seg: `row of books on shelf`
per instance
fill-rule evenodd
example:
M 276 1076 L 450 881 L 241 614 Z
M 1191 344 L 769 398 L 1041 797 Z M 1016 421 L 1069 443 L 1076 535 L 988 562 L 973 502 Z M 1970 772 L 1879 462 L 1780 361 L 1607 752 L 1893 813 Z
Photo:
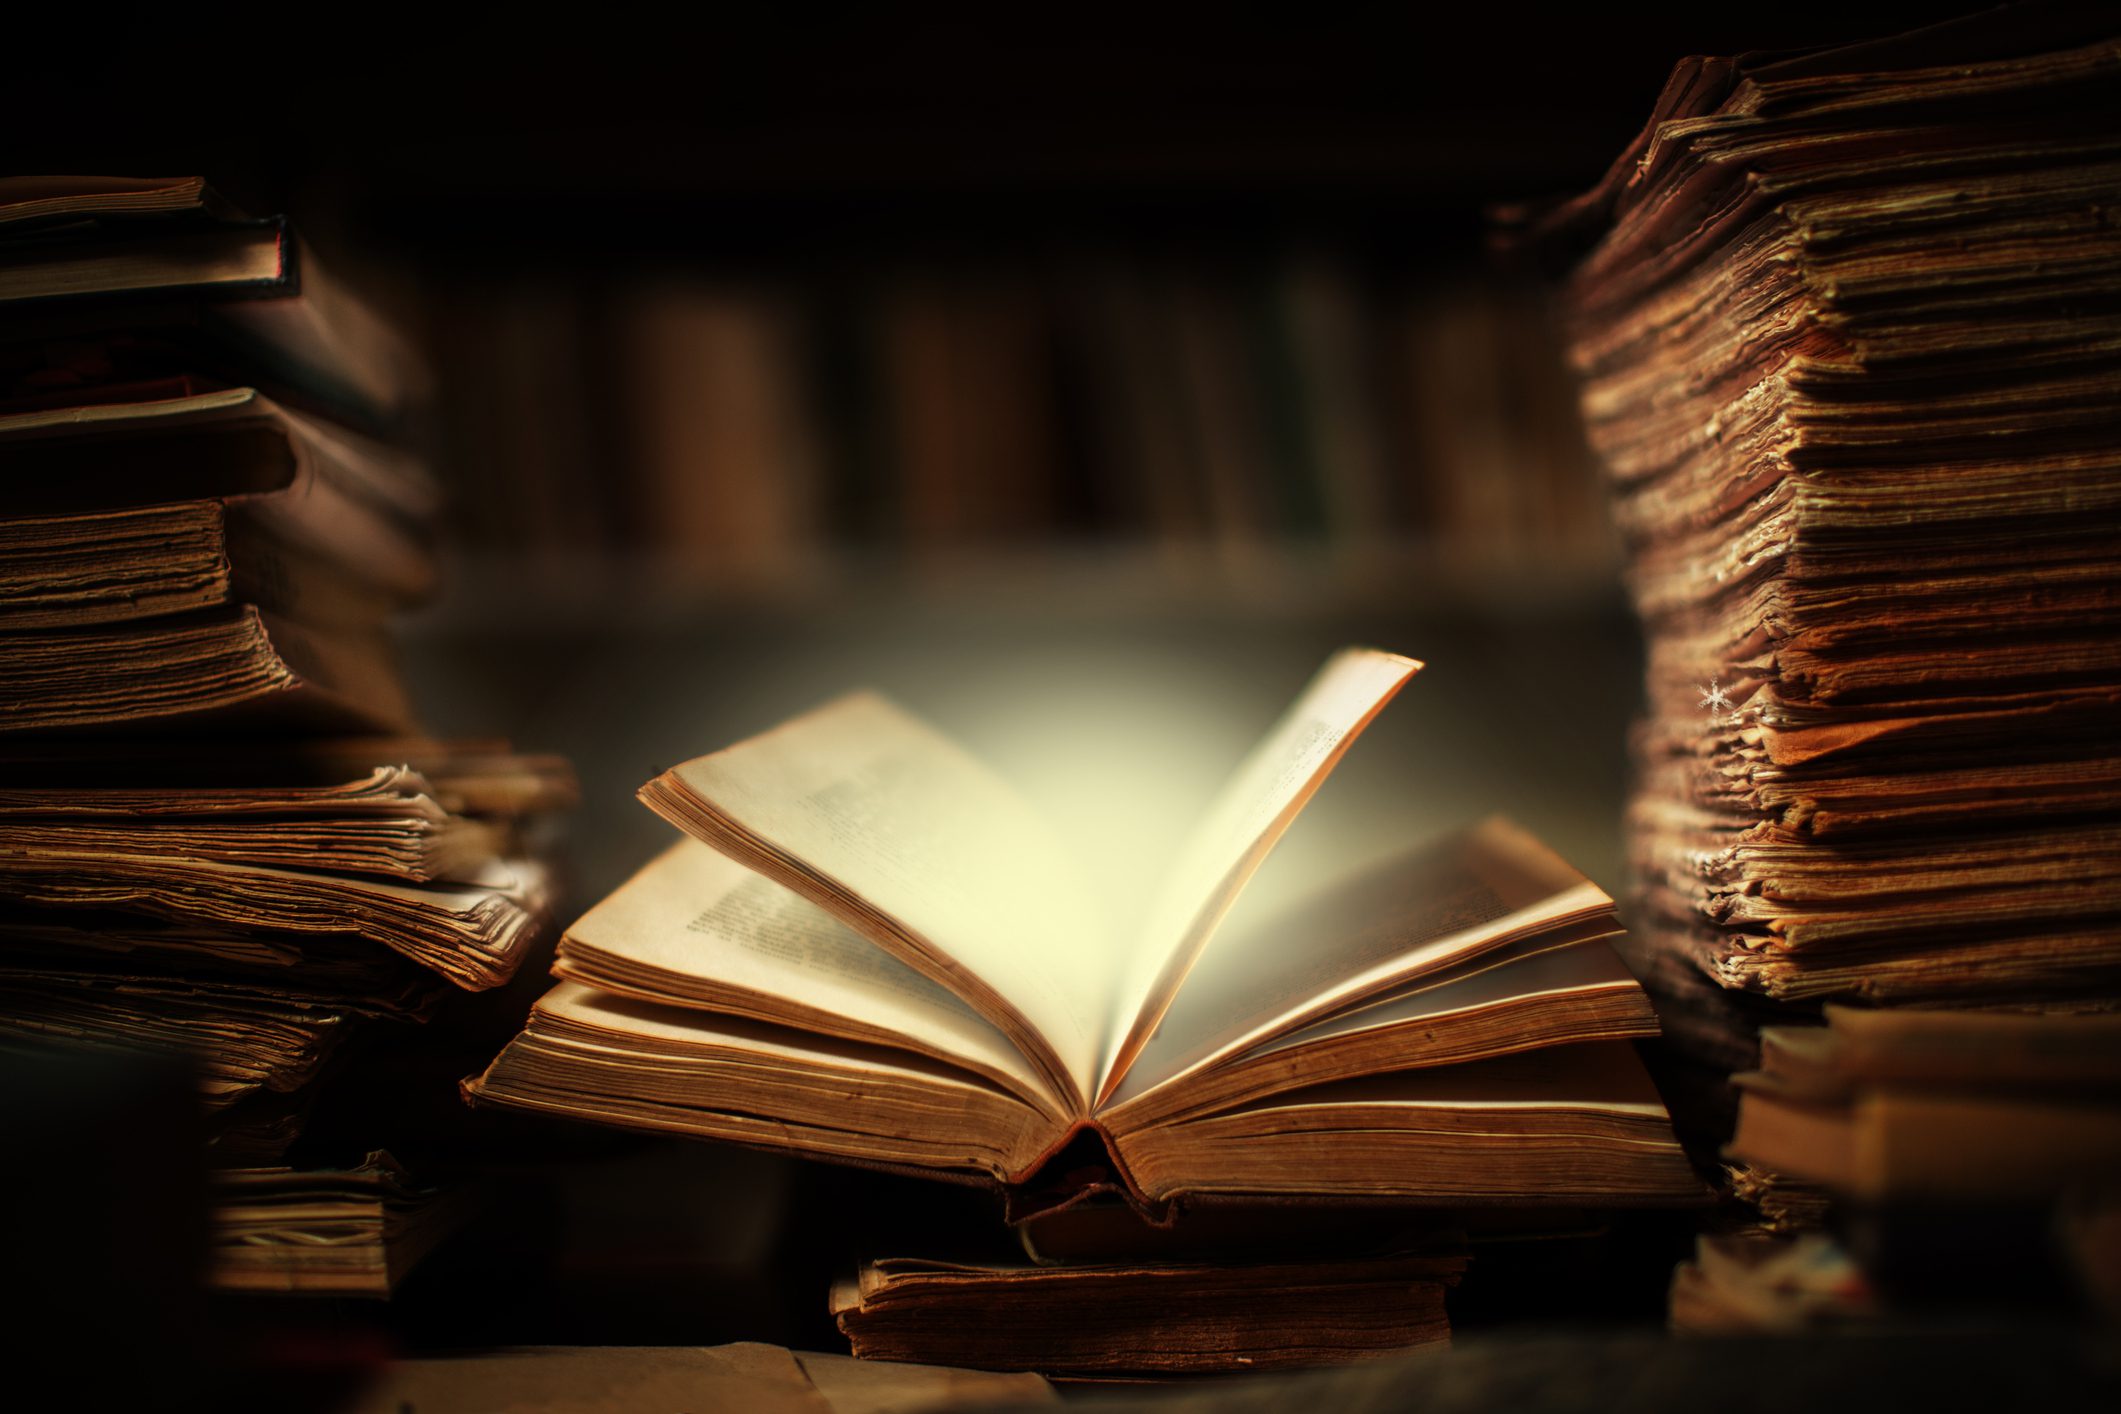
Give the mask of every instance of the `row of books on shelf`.
M 2121 258 L 2106 212 L 2121 193 L 2121 30 L 2110 13 L 2033 4 L 1838 50 L 1686 60 L 1673 75 L 1648 126 L 1592 193 L 1527 218 L 1536 240 L 1572 259 L 1566 318 L 1590 437 L 1607 470 L 1649 658 L 1628 826 L 1635 961 L 1665 1019 L 1660 1077 L 1683 1131 L 1706 1159 L 1735 1132 L 1736 1189 L 1773 1233 L 1719 1237 L 1679 1277 L 1674 1318 L 1698 1325 L 1881 1305 L 1894 1282 L 1850 1228 L 1927 1213 L 1932 1243 L 1964 1259 L 1949 1289 L 2028 1292 L 2066 1270 L 2113 1306 L 2113 1200 L 2121 1185 L 2121 677 L 2121 315 L 2111 297 Z M 2106 1212 L 2104 1239 L 2056 1258 L 2061 1209 Z
M 1289 555 L 1364 568 L 1412 554 L 1442 571 L 1609 567 L 1613 545 L 1545 303 L 1527 290 L 1480 279 L 1411 291 L 1382 288 L 1350 263 L 1296 259 L 1254 271 L 1166 266 L 874 275 L 852 284 L 794 275 L 717 285 L 640 277 L 627 283 L 476 285 L 438 299 L 433 334 L 445 374 L 452 463 L 465 504 L 480 508 L 470 541 L 515 548 L 662 551 L 724 578 L 793 576 L 818 552 L 880 546 L 919 561 L 969 549 L 1071 543 L 1167 546 L 1209 554 L 1228 572 Z

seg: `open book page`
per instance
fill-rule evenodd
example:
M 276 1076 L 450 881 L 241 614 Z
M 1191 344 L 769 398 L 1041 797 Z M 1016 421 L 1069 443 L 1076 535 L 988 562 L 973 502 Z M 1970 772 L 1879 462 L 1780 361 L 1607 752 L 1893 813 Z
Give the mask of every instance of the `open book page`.
M 1093 912 L 1090 891 L 1052 833 L 1000 778 L 930 728 L 879 696 L 858 692 L 744 742 L 676 767 L 642 789 L 641 799 L 680 827 L 819 904 L 915 969 L 946 986 L 999 1026 L 1062 1091 L 1083 1104 L 1097 1063 L 1116 963 L 1113 933 Z
M 1423 1108 L 1448 1111 L 1529 1109 L 1595 1111 L 1638 1116 L 1659 1122 L 1660 1139 L 1669 1142 L 1668 1117 L 1659 1096 L 1630 1043 L 1623 1041 L 1599 1041 L 1493 1058 L 1462 1065 L 1416 1069 L 1359 1077 L 1270 1097 L 1227 1116 L 1255 1117 L 1295 1111 L 1345 1108 L 1353 1120 L 1361 1109 L 1370 1109 L 1372 1123 L 1396 1124 L 1392 1110 Z
M 736 1017 L 677 1010 L 562 981 L 535 1004 L 526 1027 L 465 1091 L 476 1100 L 617 1125 L 726 1139 L 804 1153 L 1012 1177 L 1025 1171 L 1055 1138 L 1053 1119 L 1000 1088 L 953 1065 L 905 1052 L 789 1030 Z
M 679 840 L 571 927 L 560 944 L 557 975 L 611 991 L 676 1005 L 709 1008 L 866 1042 L 902 1046 L 971 1068 L 1060 1116 L 1064 1104 L 1002 1033 L 955 995 L 906 965 L 809 901 L 691 838 Z
M 1272 1055 L 1355 1034 L 1440 1018 L 1460 1012 L 1507 1005 L 1543 996 L 1613 991 L 1641 994 L 1641 986 L 1606 939 L 1617 929 L 1588 923 L 1564 930 L 1558 943 L 1541 934 L 1451 968 L 1432 981 L 1425 978 L 1378 1001 L 1361 1004 L 1305 1024 L 1239 1053 L 1242 1060 Z
M 1588 1042 L 1658 1034 L 1657 1021 L 1647 995 L 1606 941 L 1564 932 L 1565 942 L 1542 933 L 1417 981 L 1411 988 L 1303 1026 L 1141 1094 L 1130 1094 L 1132 1075 L 1097 1117 L 1114 1134 L 1218 1112 L 1281 1093 L 1369 1075 L 1419 1068 L 1452 1068 L 1504 1055 Z
M 1509 822 L 1497 818 L 1371 868 L 1289 908 L 1231 930 L 1192 973 L 1113 1097 L 1126 1100 L 1285 1032 L 1527 935 L 1611 915 L 1611 899 L 1536 840 Z
M 1099 1087 L 1100 1098 L 1110 1093 L 1161 1020 L 1172 999 L 1241 889 L 1347 748 L 1421 664 L 1403 656 L 1370 649 L 1343 649 L 1330 660 L 1238 769 L 1183 850 L 1136 944 L 1123 985 L 1116 998 Z
M 1365 1075 L 1274 1094 L 1209 1113 L 1113 1134 L 1112 1149 L 1140 1192 L 1153 1202 L 1182 1195 L 1299 1193 L 1476 1206 L 1506 1191 L 1512 1204 L 1698 1201 L 1703 1186 L 1673 1135 L 1662 1102 L 1628 1041 L 1589 1041 L 1456 1064 Z

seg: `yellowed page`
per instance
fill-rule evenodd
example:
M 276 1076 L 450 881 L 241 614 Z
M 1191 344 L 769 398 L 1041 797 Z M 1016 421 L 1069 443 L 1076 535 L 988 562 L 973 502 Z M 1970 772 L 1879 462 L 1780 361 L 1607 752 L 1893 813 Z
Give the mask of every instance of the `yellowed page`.
M 1497 950 L 1493 964 L 1483 958 L 1466 971 L 1453 970 L 1448 979 L 1432 984 L 1421 980 L 1408 990 L 1392 992 L 1387 998 L 1314 1021 L 1248 1051 L 1247 1057 L 1270 1054 L 1361 1031 L 1393 1026 L 1431 1016 L 1439 1016 L 1543 996 L 1613 990 L 1640 991 L 1640 985 L 1609 942 L 1600 937 L 1550 946 L 1538 938 Z
M 1422 664 L 1410 658 L 1378 650 L 1350 648 L 1338 651 L 1241 765 L 1185 847 L 1131 953 L 1128 973 L 1116 997 L 1100 1071 L 1099 1097 L 1108 1096 L 1163 1017 L 1177 991 L 1241 889 L 1351 743 Z
M 990 1175 L 1004 1181 L 1021 1178 L 1057 1136 L 1053 1119 L 999 1087 L 956 1066 L 906 1051 L 845 1041 L 740 1018 L 660 1006 L 563 981 L 534 1005 L 528 1024 L 481 1075 L 463 1085 L 471 1099 L 622 1126 L 737 1140 L 785 1151 Z
M 1117 961 L 1113 931 L 1092 911 L 1091 893 L 1054 835 L 1000 778 L 920 721 L 875 694 L 857 692 L 728 749 L 682 764 L 642 790 L 642 799 L 686 831 L 809 898 L 915 969 L 948 987 L 991 1020 L 1082 1109 L 1098 1062 Z
M 906 965 L 816 905 L 692 838 L 678 840 L 569 929 L 559 947 L 558 975 L 627 994 L 814 1029 L 849 1039 L 906 1046 L 968 1067 L 1001 1082 L 1031 1102 L 1058 1113 L 1064 1104 L 1005 1036 L 954 994 Z
M 781 1347 L 747 1343 L 714 1347 L 646 1347 L 642 1346 L 526 1347 L 386 1361 L 361 1386 L 348 1414 L 397 1414 L 478 1410 L 490 1414 L 633 1414 L 653 1410 L 742 1410 L 749 1414 L 836 1414 L 839 1406 L 818 1390 L 791 1352 Z
M 1133 1097 L 1361 1001 L 1403 987 L 1412 980 L 1532 935 L 1605 920 L 1617 932 L 1610 898 L 1524 830 L 1498 817 L 1372 867 L 1272 915 L 1231 929 L 1189 979 L 1115 1096 Z
M 1599 1111 L 1659 1120 L 1667 1120 L 1667 1111 L 1629 1040 L 1585 1042 L 1450 1066 L 1378 1074 L 1279 1095 L 1195 1123 L 1213 1123 L 1222 1118 L 1243 1121 L 1269 1115 L 1345 1108 L 1350 1128 L 1394 1125 L 1393 1110 L 1432 1109 L 1441 1111 L 1533 1109 Z M 1668 1130 L 1657 1141 L 1671 1143 Z

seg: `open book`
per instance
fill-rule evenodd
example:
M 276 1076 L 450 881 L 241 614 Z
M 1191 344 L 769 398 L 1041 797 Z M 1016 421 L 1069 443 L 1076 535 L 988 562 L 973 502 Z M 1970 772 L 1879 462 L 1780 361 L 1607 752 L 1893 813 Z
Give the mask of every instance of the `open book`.
M 1609 898 L 1521 830 L 1496 820 L 1341 882 L 1279 916 L 1226 919 L 1245 884 L 1357 736 L 1421 665 L 1393 653 L 1347 649 L 1334 657 L 1236 771 L 1167 872 L 1161 897 L 1140 920 L 1107 920 L 1063 841 L 996 775 L 921 722 L 874 694 L 855 694 L 657 777 L 640 798 L 688 834 L 580 920 L 559 944 L 557 987 L 467 1095 L 476 1101 L 1007 1184 L 1024 1210 L 1111 1186 L 1153 1211 L 1177 1196 L 1389 1197 L 1438 1202 L 1656 1202 L 1700 1192 L 1626 1038 L 1657 1030 L 1644 994 L 1605 941 L 1619 932 Z

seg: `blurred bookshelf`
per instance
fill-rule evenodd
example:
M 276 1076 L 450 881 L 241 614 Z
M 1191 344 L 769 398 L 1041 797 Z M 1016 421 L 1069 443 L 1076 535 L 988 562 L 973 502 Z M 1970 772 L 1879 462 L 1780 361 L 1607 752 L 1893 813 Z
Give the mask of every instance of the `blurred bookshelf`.
M 878 687 L 976 743 L 1036 794 L 1078 722 L 1151 739 L 1201 799 L 1316 661 L 1348 641 L 1402 648 L 1432 661 L 1413 710 L 1378 728 L 1333 803 L 1370 838 L 1423 837 L 1506 810 L 1615 888 L 1623 733 L 1639 688 L 1639 641 L 1618 582 L 1618 553 L 1541 291 L 1475 263 L 1402 269 L 1350 249 L 1286 246 L 1255 233 L 1185 248 L 1008 249 L 959 265 L 898 256 L 843 269 L 803 257 L 617 273 L 602 267 L 447 280 L 420 300 L 438 379 L 437 457 L 459 512 L 447 593 L 411 627 L 409 663 L 431 699 L 568 753 L 589 785 L 568 849 L 578 895 L 612 889 L 659 845 L 664 827 L 632 800 L 632 788 L 704 740 L 734 740 L 856 683 Z
M 1502 809 L 1610 887 L 1618 887 L 1625 728 L 1639 701 L 1641 641 L 1618 582 L 1618 555 L 1547 305 L 1546 273 L 1499 264 L 1487 248 L 1490 206 L 1584 189 L 1626 144 L 1679 54 L 1820 42 L 1894 29 L 1934 10 L 1793 5 L 1759 16 L 1685 7 L 1617 26 L 1604 12 L 1467 12 L 1447 41 L 1421 10 L 1375 10 L 1295 25 L 1227 11 L 1085 10 L 1006 35 L 967 15 L 894 13 L 823 28 L 768 13 L 586 28 L 510 67 L 477 38 L 439 34 L 398 106 L 367 110 L 362 36 L 333 35 L 345 76 L 324 72 L 288 127 L 254 129 L 247 171 L 421 333 L 438 375 L 430 458 L 454 495 L 449 591 L 411 627 L 408 664 L 447 726 L 491 723 L 576 760 L 586 791 L 569 847 L 577 898 L 610 890 L 663 840 L 632 789 L 703 742 L 735 740 L 856 683 L 875 685 L 1005 760 L 1013 723 L 1133 722 L 1180 744 L 1204 791 L 1323 654 L 1350 641 L 1419 653 L 1435 668 L 1342 788 L 1381 835 L 1433 832 Z
M 208 170 L 241 205 L 293 213 L 321 254 L 424 334 L 440 379 L 427 449 L 454 498 L 462 563 L 452 604 L 662 613 L 859 594 L 1227 598 L 1244 605 L 1498 602 L 1517 610 L 1609 595 L 1618 561 L 1535 272 L 1503 272 L 1484 251 L 1489 206 L 1583 189 L 1627 142 L 1677 55 L 1852 39 L 1934 16 L 1940 7 L 1785 5 L 1766 15 L 1654 6 L 1619 26 L 1601 11 L 1467 11 L 1444 33 L 1418 8 L 1288 18 L 1192 7 L 1090 6 L 1008 27 L 969 7 L 916 7 L 837 17 L 603 7 L 591 26 L 506 29 L 380 0 L 354 26 L 332 13 L 240 4 L 210 28 L 143 6 L 94 27 L 94 63 L 39 66 L 0 96 L 54 170 Z M 302 54 L 301 96 L 262 121 L 252 93 L 189 75 L 269 67 Z M 77 53 L 81 23 L 53 13 L 23 28 L 24 52 Z
M 1628 143 L 1678 56 L 1849 40 L 1934 17 L 1938 6 L 1785 4 L 1772 11 L 1467 11 L 1445 33 L 1418 7 L 1289 18 L 1191 7 L 1083 7 L 1003 28 L 988 13 L 937 6 L 837 17 L 600 7 L 595 23 L 542 31 L 377 0 L 354 26 L 332 10 L 235 5 L 212 27 L 165 9 L 24 17 L 19 45 L 41 55 L 0 98 L 50 171 L 202 171 L 244 208 L 291 213 L 320 257 L 420 338 L 438 377 L 419 442 L 452 499 L 446 590 L 404 635 L 414 681 L 444 730 L 498 731 L 578 760 L 588 801 L 574 838 L 579 898 L 608 890 L 660 837 L 630 792 L 656 770 L 862 680 L 890 690 L 975 740 L 982 715 L 931 684 L 983 701 L 1018 673 L 1091 705 L 1135 674 L 1169 685 L 1173 729 L 1199 735 L 1212 707 L 1264 714 L 1332 646 L 1366 640 L 1432 658 L 1399 764 L 1431 827 L 1484 808 L 1508 809 L 1613 885 L 1627 722 L 1639 699 L 1640 645 L 1538 272 L 1501 266 L 1487 251 L 1491 206 L 1583 190 Z M 301 84 L 265 113 L 253 89 L 197 74 L 282 71 L 295 53 Z
M 880 579 L 931 591 L 1232 595 L 1243 601 L 1347 599 L 1503 585 L 1557 594 L 1610 581 L 1617 557 L 1553 332 L 1536 290 L 1487 278 L 1410 284 L 1348 262 L 1308 255 L 1271 262 L 887 269 L 850 284 L 791 276 L 716 283 L 676 274 L 619 283 L 498 283 L 456 291 L 432 307 L 445 471 L 455 477 L 464 544 L 492 573 L 519 556 L 569 600 L 648 587 L 688 599 L 806 597 Z

